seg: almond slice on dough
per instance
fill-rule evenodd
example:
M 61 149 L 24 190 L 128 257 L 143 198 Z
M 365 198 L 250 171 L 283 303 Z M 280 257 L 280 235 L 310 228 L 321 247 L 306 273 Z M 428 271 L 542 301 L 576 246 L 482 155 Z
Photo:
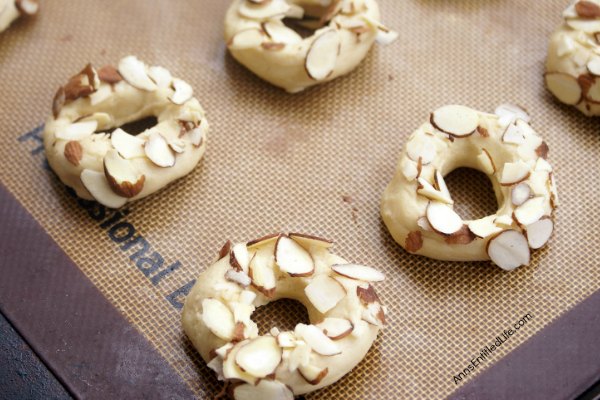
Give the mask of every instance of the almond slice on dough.
M 508 271 L 512 270 L 522 265 L 528 265 L 530 260 L 530 251 L 527 240 L 520 232 L 513 230 L 506 230 L 490 240 L 487 246 L 487 251 L 490 258 L 493 262 L 501 268 Z
M 282 350 L 277 343 L 276 337 L 268 336 L 261 336 L 252 340 L 240 348 L 236 354 L 235 361 L 239 368 L 248 373 L 258 378 L 263 378 L 275 372 L 276 368 L 280 364 L 282 355 Z
M 379 271 L 371 267 L 355 264 L 339 264 L 331 266 L 332 270 L 338 274 L 351 279 L 359 280 L 367 282 L 379 282 L 385 280 L 385 275 Z
M 440 233 L 449 235 L 459 231 L 463 226 L 463 222 L 461 218 L 454 210 L 444 203 L 433 201 L 428 204 L 426 215 L 429 223 L 434 230 Z
M 116 209 L 122 207 L 127 202 L 127 198 L 118 195 L 114 193 L 109 184 L 104 173 L 99 172 L 87 169 L 84 169 L 81 174 L 80 178 L 84 186 L 94 198 L 97 201 L 101 204 L 107 207 Z
M 324 32 L 314 40 L 306 55 L 305 68 L 310 78 L 319 81 L 325 80 L 327 78 L 332 74 L 335 68 L 341 44 L 339 35 L 337 31 L 332 29 Z
M 321 313 L 326 313 L 337 305 L 346 295 L 346 291 L 342 285 L 336 280 L 326 275 L 321 274 L 317 276 L 305 287 L 304 291 L 312 305 Z
M 479 125 L 479 114 L 474 110 L 465 106 L 455 105 L 449 105 L 440 108 L 433 112 L 430 119 L 432 124 L 437 129 L 453 136 L 460 137 L 468 136 L 475 132 Z

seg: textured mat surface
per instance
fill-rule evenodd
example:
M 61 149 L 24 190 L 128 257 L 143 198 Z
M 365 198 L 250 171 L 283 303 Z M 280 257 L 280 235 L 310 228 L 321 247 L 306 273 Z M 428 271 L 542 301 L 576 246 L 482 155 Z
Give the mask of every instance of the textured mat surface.
M 549 1 L 534 7 L 526 0 L 437 1 L 433 0 L 380 1 L 385 23 L 401 32 L 399 41 L 388 47 L 374 49 L 355 73 L 329 84 L 292 96 L 261 82 L 227 55 L 222 38 L 222 22 L 228 1 L 101 1 L 83 0 L 75 2 L 45 2 L 36 20 L 18 22 L 0 37 L 0 77 L 3 83 L 0 104 L 0 179 L 101 291 L 154 346 L 200 397 L 211 396 L 221 389 L 212 372 L 207 369 L 181 333 L 179 307 L 194 278 L 210 263 L 225 240 L 247 240 L 277 231 L 304 231 L 336 240 L 336 252 L 349 260 L 374 266 L 386 272 L 388 278 L 378 290 L 390 309 L 389 324 L 364 361 L 339 383 L 308 397 L 318 399 L 440 398 L 448 395 L 458 387 L 453 378 L 487 345 L 529 313 L 533 317 L 470 375 L 467 381 L 540 330 L 545 325 L 600 288 L 599 252 L 600 220 L 599 123 L 555 103 L 543 88 L 542 75 L 547 39 L 560 20 L 566 1 Z M 487 263 L 443 263 L 409 255 L 393 242 L 379 218 L 379 202 L 407 136 L 438 106 L 459 102 L 488 112 L 504 101 L 524 105 L 533 117 L 532 125 L 549 144 L 562 204 L 558 212 L 557 230 L 548 247 L 535 253 L 531 265 L 508 274 Z M 39 151 L 39 127 L 50 113 L 51 100 L 58 86 L 90 61 L 97 66 L 116 62 L 128 53 L 167 68 L 193 85 L 197 97 L 206 109 L 212 128 L 205 160 L 192 174 L 120 214 L 74 199 L 45 167 L 43 152 Z M 448 180 L 462 216 L 481 216 L 494 210 L 493 198 L 481 188 L 485 178 L 459 170 Z M 288 325 L 304 317 L 300 309 L 272 305 L 272 314 L 261 313 L 261 318 Z

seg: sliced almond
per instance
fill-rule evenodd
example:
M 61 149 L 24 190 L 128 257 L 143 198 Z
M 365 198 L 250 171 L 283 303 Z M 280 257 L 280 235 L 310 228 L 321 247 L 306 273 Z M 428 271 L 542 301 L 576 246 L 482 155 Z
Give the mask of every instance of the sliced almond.
M 328 336 L 323 333 L 323 331 L 314 325 L 297 324 L 295 331 L 296 336 L 301 337 L 312 350 L 317 353 L 324 356 L 331 356 L 341 354 L 342 351 L 338 344 L 331 340 Z
M 278 16 L 284 16 L 289 11 L 290 7 L 284 0 L 277 0 L 265 1 L 258 3 L 246 0 L 241 2 L 238 12 L 244 17 L 257 20 L 266 20 Z
M 219 357 L 214 357 L 211 361 L 207 363 L 207 367 L 214 371 L 217 375 L 217 380 L 221 381 L 225 379 L 223 375 L 223 359 Z
M 239 298 L 239 302 L 252 305 L 257 296 L 255 293 L 249 290 L 243 290 L 240 294 Z
M 296 346 L 296 338 L 293 332 L 282 332 L 277 335 L 277 341 L 279 346 L 283 348 L 292 348 Z
M 371 267 L 355 264 L 339 264 L 331 266 L 332 270 L 338 274 L 351 279 L 359 280 L 369 282 L 379 282 L 385 280 L 385 275 L 379 271 Z
M 341 44 L 339 35 L 336 30 L 327 30 L 318 36 L 311 45 L 307 53 L 305 64 L 305 68 L 309 77 L 317 81 L 321 81 L 327 79 L 333 72 L 335 68 Z
M 600 31 L 600 19 L 568 19 L 564 22 L 566 22 L 568 26 L 575 30 L 584 32 L 585 33 L 593 34 Z
M 148 69 L 148 75 L 156 84 L 160 88 L 170 88 L 173 82 L 173 78 L 170 72 L 166 68 L 158 66 L 153 66 Z M 184 102 L 179 104 L 186 103 Z M 175 103 L 178 104 L 180 103 Z
M 474 133 L 478 127 L 479 123 L 479 114 L 474 110 L 465 106 L 455 105 L 449 105 L 438 109 L 432 113 L 430 119 L 432 124 L 437 129 L 453 136 L 460 137 L 468 136 Z
M 78 166 L 83 156 L 83 148 L 78 141 L 69 141 L 65 146 L 64 151 L 64 155 L 65 159 L 73 165 Z
M 123 197 L 130 198 L 137 196 L 143 189 L 145 180 L 145 176 L 139 172 L 132 162 L 121 157 L 116 150 L 109 150 L 106 154 L 103 160 L 105 174 L 108 182 L 113 191 L 118 195 Z
M 311 365 L 304 366 L 299 366 L 298 371 L 303 378 L 311 385 L 318 385 L 322 380 L 328 373 L 328 368 L 321 368 Z
M 172 85 L 175 92 L 167 98 L 176 105 L 181 105 L 185 103 L 192 98 L 193 94 L 193 88 L 186 82 L 180 79 L 174 78 L 172 80 Z
M 434 231 L 433 229 L 427 220 L 427 218 L 425 217 L 421 217 L 417 220 L 417 224 L 422 230 L 432 232 L 430 231 Z
M 600 79 L 595 76 L 590 76 L 588 80 L 590 80 L 588 84 L 584 85 L 584 97 L 589 101 L 596 104 L 600 104 Z M 580 82 L 581 85 L 581 79 Z
M 591 75 L 600 76 L 600 57 L 596 57 L 592 58 L 587 64 L 587 68 Z
M 388 45 L 392 43 L 399 38 L 399 33 L 397 32 L 381 26 L 378 26 L 376 38 L 377 43 L 384 45 Z
M 128 56 L 120 60 L 118 68 L 118 71 L 125 81 L 136 88 L 148 91 L 153 91 L 157 89 L 157 85 L 149 78 L 145 64 L 134 56 Z
M 551 198 L 550 198 L 553 209 L 559 206 L 559 201 L 557 189 L 554 174 L 550 172 L 549 177 L 548 184 L 551 194 Z
M 146 156 L 156 165 L 165 168 L 175 166 L 175 156 L 169 146 L 166 139 L 157 131 L 152 131 L 148 137 L 148 139 L 145 144 L 144 148 Z
M 104 173 L 99 172 L 87 169 L 84 169 L 81 174 L 80 178 L 84 186 L 90 193 L 96 201 L 105 206 L 111 208 L 120 208 L 127 202 L 127 198 L 119 196 L 113 192 L 106 178 Z
M 476 239 L 476 235 L 474 235 L 467 225 L 463 223 L 463 226 L 457 231 L 449 235 L 446 235 L 444 239 L 445 243 L 452 245 L 466 245 L 470 243 Z
M 530 186 L 525 183 L 520 183 L 512 188 L 511 193 L 511 200 L 513 205 L 519 206 L 526 202 L 532 196 L 532 192 Z
M 185 151 L 185 146 L 186 142 L 180 139 L 173 139 L 168 141 L 168 144 L 171 149 L 176 153 L 181 154 Z
M 248 343 L 242 346 L 237 353 L 235 359 L 237 365 L 244 371 L 258 378 L 263 378 L 275 372 L 277 367 L 281 361 L 282 351 L 274 337 L 270 336 L 261 336 L 252 340 Z
M 313 247 L 324 248 L 330 248 L 333 246 L 334 242 L 328 239 L 323 238 L 311 235 L 304 234 L 300 233 L 290 233 L 288 236 L 293 240 L 299 244 L 309 252 Z
M 502 175 L 499 183 L 503 186 L 509 186 L 514 185 L 521 182 L 525 180 L 529 177 L 531 173 L 531 169 L 528 164 L 521 160 L 517 160 L 519 161 L 511 163 L 506 163 L 503 168 Z
M 333 340 L 339 340 L 351 334 L 354 327 L 352 323 L 348 320 L 343 318 L 325 318 L 322 322 L 316 325 L 316 326 L 322 330 L 324 334 Z
M 469 230 L 476 236 L 480 238 L 486 238 L 490 236 L 494 235 L 502 231 L 502 228 L 496 226 L 495 221 L 496 216 L 489 216 L 484 218 L 476 220 L 470 221 L 468 225 Z
M 310 358 L 312 350 L 303 340 L 298 340 L 296 344 L 289 356 L 288 361 L 288 370 L 291 372 L 295 372 L 299 366 L 304 365 L 308 365 L 310 361 Z
M 546 201 L 544 197 L 535 197 L 528 200 L 521 205 L 515 209 L 514 214 L 517 221 L 522 225 L 526 226 L 532 224 L 537 221 L 543 216 L 545 212 L 545 208 L 544 206 Z
M 423 240 L 422 235 L 420 231 L 413 231 L 408 234 L 406 240 L 405 244 L 405 248 L 408 252 L 415 253 L 421 249 L 423 245 Z M 433 230 L 429 224 L 427 221 L 427 226 L 432 230 Z M 426 222 L 426 217 L 425 220 Z
M 228 307 L 218 300 L 209 298 L 202 301 L 202 320 L 209 330 L 218 337 L 226 341 L 230 341 L 233 337 L 235 328 L 235 321 L 232 313 Z
M 541 171 L 552 172 L 553 170 L 551 164 L 547 162 L 544 158 L 540 157 L 536 162 L 535 169 L 535 171 Z
M 293 240 L 287 236 L 281 235 L 277 241 L 275 251 L 275 259 L 277 264 L 282 271 L 287 272 L 290 276 L 301 277 L 309 276 L 313 274 L 315 268 L 313 259 L 305 249 Z
M 112 90 L 110 86 L 106 85 L 102 85 L 100 88 L 89 96 L 90 100 L 90 104 L 93 106 L 100 104 L 105 101 L 109 99 L 112 95 Z
M 460 230 L 463 226 L 463 222 L 461 218 L 454 210 L 444 203 L 433 201 L 428 204 L 426 215 L 429 223 L 435 231 L 444 234 L 452 234 Z
M 252 282 L 250 278 L 245 272 L 232 269 L 231 269 L 226 272 L 225 277 L 228 280 L 236 283 L 243 287 L 245 287 L 249 286 Z
M 251 277 L 253 286 L 266 297 L 270 298 L 274 296 L 277 282 L 274 270 L 274 263 L 272 258 L 263 257 L 260 252 L 251 259 L 249 270 L 249 276 Z
M 240 50 L 252 48 L 255 48 L 261 45 L 265 39 L 264 33 L 258 29 L 253 28 L 249 29 L 243 30 L 234 35 L 230 40 L 228 44 L 228 47 L 233 50 Z
M 380 302 L 379 298 L 373 286 L 369 284 L 366 288 L 357 285 L 356 292 L 357 296 L 360 300 L 363 305 L 367 306 L 367 305 Z
M 530 225 L 526 226 L 526 232 L 527 238 L 529 245 L 532 249 L 538 249 L 543 247 L 548 241 L 552 235 L 554 227 L 554 224 L 551 218 L 547 217 L 544 217 Z
M 422 165 L 427 165 L 431 163 L 435 158 L 437 154 L 436 148 L 434 140 L 430 137 L 425 135 L 419 135 L 414 137 L 408 142 L 406 146 L 407 152 L 408 157 L 413 161 L 418 162 L 420 158 Z
M 275 242 L 281 234 L 280 233 L 277 233 L 273 234 L 267 235 L 257 239 L 252 240 L 246 243 L 247 248 L 254 248 L 262 246 L 272 242 Z
M 291 45 L 300 43 L 303 40 L 301 36 L 293 30 L 287 27 L 279 21 L 275 21 L 271 20 L 262 24 L 262 28 L 272 41 L 276 43 L 287 44 Z
M 446 184 L 443 175 L 438 171 L 440 170 L 436 170 L 434 177 L 435 181 L 435 187 L 441 192 L 443 196 L 447 198 L 451 198 L 451 195 L 448 188 Z
M 39 8 L 39 4 L 37 0 L 16 0 L 15 2 L 15 6 L 16 6 L 21 15 L 30 15 L 28 16 L 34 15 L 38 12 Z
M 600 6 L 594 2 L 585 0 L 580 0 L 575 3 L 574 8 L 575 6 L 575 11 L 579 17 L 587 19 L 593 19 L 600 18 Z
M 433 200 L 447 204 L 454 204 L 453 200 L 449 196 L 449 192 L 445 193 L 437 189 L 426 180 L 423 177 L 419 177 L 417 180 L 420 186 L 417 190 L 418 194 L 428 198 L 429 199 Z
M 251 261 L 247 246 L 243 243 L 239 243 L 232 246 L 230 254 L 230 264 L 234 270 L 243 272 L 248 274 L 250 261 Z
M 248 340 L 237 343 L 234 347 L 227 348 L 223 363 L 223 375 L 226 380 L 240 380 L 248 383 L 254 385 L 258 383 L 259 380 L 260 379 L 244 371 L 237 365 L 236 360 L 236 356 L 241 347 L 249 342 Z M 228 345 L 232 345 L 229 342 Z
M 525 139 L 524 135 L 519 126 L 513 123 L 508 126 L 503 135 L 502 139 L 504 143 L 514 144 L 519 145 L 525 143 Z
M 72 141 L 73 140 L 80 140 L 90 136 L 96 131 L 98 124 L 96 121 L 88 121 L 84 122 L 79 122 L 61 126 L 57 129 L 56 134 L 56 138 L 59 139 Z
M 259 399 L 278 400 L 294 400 L 294 393 L 284 384 L 276 380 L 270 380 L 262 379 L 255 385 L 249 384 L 247 383 L 235 386 L 233 390 L 233 396 L 234 400 L 255 400 Z
M 135 136 L 131 135 L 119 128 L 111 133 L 111 144 L 121 156 L 127 159 L 130 159 L 138 157 L 144 157 L 145 155 L 144 145 L 145 141 Z
M 539 157 L 546 159 L 548 155 L 549 151 L 549 147 L 546 142 L 545 142 L 541 141 L 543 142 L 536 148 L 536 155 Z
M 512 104 L 501 104 L 496 108 L 495 113 L 499 118 L 499 124 L 504 127 L 514 123 L 517 119 L 521 119 L 525 122 L 529 123 L 531 119 L 528 113 L 522 108 L 516 105 Z
M 490 258 L 493 262 L 501 268 L 508 271 L 512 270 L 522 265 L 528 265 L 530 261 L 530 251 L 527 240 L 520 232 L 513 230 L 506 230 L 490 240 L 487 245 L 487 251 Z
M 218 260 L 219 260 L 230 254 L 231 245 L 232 245 L 230 240 L 227 240 L 220 250 L 218 256 Z
M 123 78 L 115 67 L 111 65 L 107 65 L 97 70 L 98 76 L 100 81 L 110 84 L 115 84 L 123 80 Z
M 316 276 L 305 288 L 304 291 L 312 305 L 321 313 L 324 314 L 336 306 L 346 295 L 346 291 L 342 285 L 336 280 L 324 274 Z
M 497 216 L 494 221 L 495 224 L 505 227 L 511 227 L 514 223 L 514 221 L 510 215 L 500 215 L 502 216 Z
M 55 119 L 59 116 L 60 112 L 66 101 L 66 94 L 64 89 L 61 85 L 57 91 L 53 99 L 52 108 L 53 115 Z
M 484 172 L 489 175 L 495 174 L 497 170 L 494 162 L 488 150 L 484 149 L 482 149 L 482 150 L 478 157 L 477 157 Z
M 382 306 L 378 303 L 371 303 L 366 306 L 361 315 L 363 320 L 370 324 L 381 328 L 385 323 L 385 315 Z
M 558 98 L 558 100 L 565 104 L 572 105 L 578 104 L 581 100 L 583 92 L 576 78 L 568 74 L 557 72 L 545 73 L 545 81 L 548 88 L 552 94 Z

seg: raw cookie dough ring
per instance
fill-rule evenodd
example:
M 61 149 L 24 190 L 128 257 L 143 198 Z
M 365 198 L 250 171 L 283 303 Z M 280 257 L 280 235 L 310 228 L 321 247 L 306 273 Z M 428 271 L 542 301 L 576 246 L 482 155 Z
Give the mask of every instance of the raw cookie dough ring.
M 23 15 L 28 16 L 35 15 L 38 11 L 39 5 L 37 0 L 0 0 L 0 32 L 2 32 L 8 28 L 11 23 Z
M 575 2 L 563 12 L 564 22 L 553 35 L 550 42 L 546 64 L 545 83 L 552 94 L 563 103 L 574 106 L 587 116 L 600 116 L 600 0 L 575 1 Z
M 308 235 L 290 234 L 286 235 L 272 235 L 249 242 L 233 245 L 229 241 L 221 250 L 218 260 L 203 273 L 186 299 L 182 319 L 184 330 L 209 367 L 219 374 L 219 379 L 233 384 L 230 388 L 236 400 L 251 399 L 290 399 L 294 396 L 310 392 L 331 384 L 353 369 L 365 356 L 385 321 L 385 308 L 381 304 L 371 283 L 383 280 L 385 275 L 369 267 L 350 264 L 328 251 L 333 242 Z M 250 318 L 256 308 L 283 297 L 297 300 L 307 308 L 311 325 L 298 324 L 294 331 L 281 332 L 275 327 L 268 334 L 259 336 L 257 325 Z
M 546 160 L 548 147 L 528 123 L 530 119 L 526 112 L 515 106 L 506 104 L 497 108 L 496 115 L 483 113 L 463 106 L 445 106 L 432 113 L 429 121 L 410 136 L 398 163 L 396 173 L 383 195 L 381 213 L 384 222 L 395 240 L 409 252 L 440 260 L 457 261 L 472 261 L 491 260 L 503 269 L 510 270 L 530 262 L 530 249 L 539 249 L 547 243 L 553 231 L 553 211 L 558 204 L 552 168 Z M 464 221 L 453 209 L 453 203 L 443 177 L 458 167 L 472 168 L 486 173 L 491 180 L 499 206 L 497 213 L 478 220 Z
M 373 0 L 234 0 L 226 15 L 225 22 L 225 37 L 228 48 L 234 58 L 261 78 L 291 93 L 299 92 L 311 86 L 329 81 L 352 71 L 364 59 L 375 40 L 385 44 L 396 40 L 397 34 L 379 23 L 380 16 L 378 4 Z M 303 38 L 283 23 L 284 17 L 299 20 L 298 24 L 316 29 L 313 35 Z M 302 20 L 305 15 L 311 16 L 313 20 Z
M 209 126 L 202 108 L 197 99 L 193 97 L 193 89 L 185 82 L 174 77 L 163 67 L 148 67 L 132 55 L 121 59 L 118 68 L 106 66 L 97 71 L 90 64 L 63 87 L 59 88 L 53 103 L 53 116 L 48 119 L 44 132 L 44 145 L 49 164 L 64 184 L 74 189 L 79 197 L 97 201 L 108 207 L 119 208 L 127 202 L 145 197 L 192 171 L 204 154 Z M 95 133 L 119 127 L 149 117 L 156 117 L 158 123 L 136 136 L 131 135 L 119 128 L 110 133 Z

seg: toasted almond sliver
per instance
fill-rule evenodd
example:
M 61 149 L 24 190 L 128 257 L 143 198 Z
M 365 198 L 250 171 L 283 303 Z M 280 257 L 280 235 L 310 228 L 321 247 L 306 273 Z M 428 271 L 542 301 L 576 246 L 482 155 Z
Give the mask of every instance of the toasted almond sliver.
M 340 49 L 340 38 L 338 32 L 333 29 L 324 32 L 314 40 L 306 56 L 305 67 L 310 78 L 319 81 L 327 79 L 334 71 Z

